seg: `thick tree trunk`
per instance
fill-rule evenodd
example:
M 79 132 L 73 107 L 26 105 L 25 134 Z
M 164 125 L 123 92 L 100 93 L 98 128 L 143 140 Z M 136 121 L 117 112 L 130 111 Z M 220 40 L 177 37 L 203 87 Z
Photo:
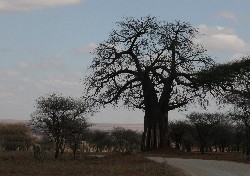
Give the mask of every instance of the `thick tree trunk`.
M 159 147 L 159 140 L 160 142 L 159 136 L 160 132 L 159 131 L 159 127 L 157 119 L 157 111 L 153 111 L 156 113 L 149 113 L 152 115 L 147 115 L 149 114 L 145 113 L 144 122 L 144 132 L 142 136 L 142 142 L 141 140 L 142 146 L 141 144 L 142 151 L 147 151 L 151 150 L 156 149 Z M 149 111 L 153 112 L 152 109 Z M 156 115 L 153 115 L 154 114 Z
M 160 114 L 159 107 L 154 107 L 156 108 L 151 107 L 153 108 L 150 108 L 150 113 L 145 112 L 144 123 L 144 132 L 142 136 L 141 147 L 142 151 L 146 151 L 161 148 L 168 148 L 170 145 L 168 134 L 168 114 L 167 112 L 161 113 Z
M 168 136 L 167 132 L 168 118 L 168 113 L 164 108 L 160 107 L 158 100 L 157 94 L 149 78 L 148 79 L 149 81 L 145 80 L 144 84 L 143 85 L 143 93 L 145 98 L 144 100 L 145 106 L 144 127 L 144 135 L 143 135 L 141 144 L 142 151 L 146 151 L 160 148 L 166 148 L 168 145 Z
M 150 150 L 155 149 L 158 147 L 157 134 L 158 118 L 159 114 L 158 99 L 156 92 L 153 85 L 152 84 L 149 77 L 145 77 L 145 79 L 143 83 L 143 92 L 145 99 L 144 98 L 145 106 L 144 126 L 144 134 L 143 139 L 146 141 L 142 141 L 142 144 L 145 144 L 143 151 L 147 151 Z
M 159 112 L 158 109 L 156 109 L 154 114 L 156 115 L 152 116 L 149 116 L 145 117 L 144 126 L 144 132 L 142 138 L 142 151 L 146 151 L 161 148 L 167 148 L 168 146 L 167 130 L 165 124 L 163 117 Z
M 160 116 L 159 117 L 158 122 L 160 126 L 159 125 L 160 129 L 160 148 L 166 148 L 170 146 L 170 143 L 168 139 L 168 112 L 162 112 Z

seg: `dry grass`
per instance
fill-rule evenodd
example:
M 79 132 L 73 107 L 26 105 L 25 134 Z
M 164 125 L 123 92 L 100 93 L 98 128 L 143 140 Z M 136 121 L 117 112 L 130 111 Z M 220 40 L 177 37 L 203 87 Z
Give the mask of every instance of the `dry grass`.
M 133 154 L 125 156 L 118 154 L 114 154 L 101 158 L 86 156 L 78 160 L 72 160 L 72 155 L 64 155 L 64 157 L 58 160 L 53 159 L 53 154 L 46 154 L 43 159 L 39 161 L 34 159 L 31 152 L 0 152 L 0 175 L 8 176 L 29 175 L 47 175 L 51 176 L 62 175 L 67 175 L 106 176 L 110 176 L 114 175 L 119 176 L 160 176 L 167 175 L 175 176 L 171 172 L 176 170 L 169 166 L 163 164 L 159 164 L 154 162 L 147 159 L 143 155 Z
M 44 175 L 53 176 L 60 175 L 65 176 L 65 175 L 98 176 L 113 176 L 111 175 L 120 176 L 184 176 L 182 170 L 172 167 L 166 164 L 159 164 L 145 158 L 145 157 L 150 156 L 172 157 L 183 158 L 198 158 L 202 159 L 225 160 L 240 162 L 250 163 L 249 161 L 242 159 L 241 154 L 233 153 L 207 153 L 204 155 L 197 153 L 186 153 L 172 149 L 170 150 L 162 150 L 151 152 L 127 155 L 126 156 L 119 154 L 105 154 L 108 155 L 102 158 L 94 157 L 87 154 L 82 157 L 83 158 L 77 160 L 73 160 L 71 154 L 66 154 L 61 158 L 57 160 L 53 159 L 53 155 L 52 153 L 44 155 L 42 160 L 38 160 L 34 159 L 31 152 L 0 152 L 0 176 L 18 176 L 29 175 L 33 176 L 38 175 Z

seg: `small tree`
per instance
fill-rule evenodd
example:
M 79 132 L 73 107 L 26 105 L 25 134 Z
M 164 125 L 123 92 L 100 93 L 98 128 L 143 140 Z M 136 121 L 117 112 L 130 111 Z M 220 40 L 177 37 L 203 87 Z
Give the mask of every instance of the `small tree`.
M 136 132 L 131 130 L 127 130 L 121 127 L 116 127 L 112 130 L 111 134 L 114 143 L 114 147 L 116 151 L 125 152 L 123 151 L 131 152 L 140 148 L 140 139 L 141 135 Z
M 85 115 L 88 111 L 87 112 L 88 104 L 82 100 L 78 99 L 74 99 L 71 97 L 66 97 L 54 93 L 48 95 L 39 97 L 36 101 L 36 107 L 35 105 L 36 110 L 31 116 L 31 123 L 36 130 L 40 130 L 42 131 L 54 140 L 55 144 L 55 158 L 59 158 L 59 154 L 63 154 L 66 143 L 66 140 L 69 134 L 72 135 L 71 131 L 73 127 L 71 123 L 78 122 L 85 118 L 84 114 Z
M 190 131 L 192 127 L 185 121 L 172 121 L 171 123 L 170 121 L 169 128 L 169 135 L 171 139 L 175 144 L 175 148 L 180 149 L 180 147 L 183 141 L 184 136 L 187 135 L 189 131 Z
M 249 159 L 250 151 L 250 108 L 245 110 L 241 108 L 235 108 L 234 112 L 232 113 L 231 114 L 231 118 L 236 121 L 242 124 L 243 126 L 245 138 L 244 146 L 246 149 L 246 153 L 247 159 Z
M 190 152 L 192 151 L 192 147 L 195 145 L 195 141 L 193 133 L 194 133 L 194 129 L 192 127 L 189 132 L 184 135 L 182 141 L 182 145 L 184 148 L 186 152 Z
M 90 144 L 94 147 L 92 148 L 95 148 L 96 152 L 102 152 L 103 148 L 104 150 L 107 144 L 106 142 L 110 142 L 108 141 L 107 140 L 107 139 L 109 135 L 109 133 L 108 132 L 100 131 L 96 130 L 98 131 L 91 132 L 90 135 L 89 140 Z
M 191 123 L 192 124 L 193 124 L 196 130 L 196 134 L 195 137 L 198 143 L 200 150 L 201 154 L 204 154 L 205 152 L 205 147 L 207 147 L 207 144 L 211 133 L 213 128 L 220 122 L 221 118 L 222 115 L 220 114 L 199 113 L 191 113 L 191 114 L 187 116 L 187 117 Z
M 241 148 L 244 154 L 245 147 L 246 137 L 245 133 L 245 129 L 244 124 L 243 124 L 239 122 L 237 122 L 234 129 L 234 137 L 233 142 L 234 150 L 238 152 L 238 154 L 241 150 Z
M 66 142 L 72 150 L 73 152 L 73 156 L 75 160 L 76 158 L 76 153 L 77 151 L 80 147 L 81 141 L 86 140 L 87 132 L 90 125 L 91 124 L 87 123 L 86 119 L 82 118 L 80 119 L 68 119 L 67 125 L 66 138 Z
M 225 123 L 221 123 L 221 124 L 216 125 L 213 129 L 211 133 L 211 138 L 213 142 L 213 144 L 217 147 L 215 148 L 219 147 L 220 152 L 225 152 L 225 148 L 230 146 L 232 144 L 234 135 L 234 126 Z

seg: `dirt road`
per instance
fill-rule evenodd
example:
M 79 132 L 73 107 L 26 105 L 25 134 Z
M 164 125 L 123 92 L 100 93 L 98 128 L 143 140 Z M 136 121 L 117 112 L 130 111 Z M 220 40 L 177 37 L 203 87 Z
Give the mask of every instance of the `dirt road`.
M 225 161 L 205 160 L 195 159 L 187 159 L 173 158 L 153 157 L 147 157 L 150 159 L 157 162 L 162 163 L 166 162 L 168 165 L 183 169 L 187 175 L 194 176 L 250 176 L 250 165 L 248 164 L 240 163 Z

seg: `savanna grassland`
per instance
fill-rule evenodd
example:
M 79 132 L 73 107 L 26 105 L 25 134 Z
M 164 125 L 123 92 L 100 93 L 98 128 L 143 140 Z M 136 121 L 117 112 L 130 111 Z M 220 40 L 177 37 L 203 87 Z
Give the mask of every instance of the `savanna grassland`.
M 173 173 L 177 173 L 176 169 L 166 165 L 167 164 L 159 164 L 149 160 L 144 157 L 143 155 L 137 154 L 124 155 L 120 154 L 110 154 L 104 157 L 96 157 L 85 154 L 80 158 L 73 161 L 71 153 L 62 155 L 62 157 L 56 160 L 53 157 L 53 153 L 47 153 L 43 155 L 41 160 L 34 159 L 31 151 L 10 152 L 0 151 L 0 175 L 8 176 L 27 175 L 66 175 L 107 176 L 113 175 L 126 176 L 161 176 L 176 175 Z

